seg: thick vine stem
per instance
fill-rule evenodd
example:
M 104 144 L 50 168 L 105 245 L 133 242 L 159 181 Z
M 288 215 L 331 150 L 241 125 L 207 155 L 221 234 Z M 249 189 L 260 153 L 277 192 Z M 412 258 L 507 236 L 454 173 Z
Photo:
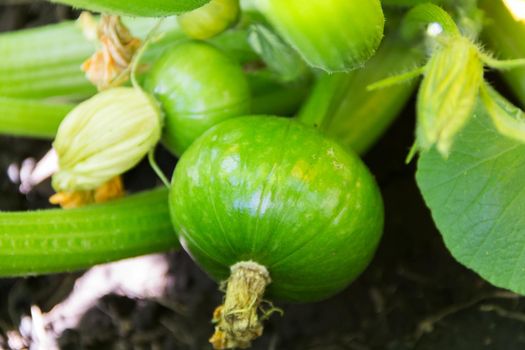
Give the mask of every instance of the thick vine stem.
M 300 122 L 316 127 L 330 137 L 337 139 L 346 146 L 361 154 L 365 153 L 387 129 L 399 114 L 414 91 L 417 85 L 407 80 L 407 84 L 388 85 L 381 89 L 367 90 L 367 86 L 378 81 L 385 82 L 391 81 L 393 78 L 386 78 L 393 72 L 405 71 L 421 64 L 424 57 L 423 51 L 419 49 L 412 49 L 394 32 L 388 32 L 375 56 L 367 62 L 366 67 L 344 74 L 321 75 L 317 81 L 297 117 Z
M 250 346 L 252 340 L 262 335 L 263 331 L 263 327 L 260 316 L 260 307 L 266 287 L 271 281 L 269 273 L 265 267 L 253 261 L 246 261 L 237 263 L 231 267 L 231 274 L 229 278 L 226 282 L 226 293 L 223 305 L 219 306 L 215 311 L 213 320 L 216 325 L 214 335 L 209 339 L 215 349 L 223 349 L 246 348 Z
M 180 248 L 178 240 L 170 221 L 168 203 L 168 191 L 163 188 L 129 196 L 125 198 L 102 204 L 92 205 L 77 209 L 65 210 L 55 209 L 26 212 L 0 212 L 0 277 L 23 276 L 72 271 L 89 267 L 94 265 L 150 253 Z
M 56 103 L 43 100 L 6 97 L 0 96 L 0 134 L 36 137 L 45 139 L 54 137 L 59 126 L 64 117 L 76 106 L 74 104 L 64 103 Z

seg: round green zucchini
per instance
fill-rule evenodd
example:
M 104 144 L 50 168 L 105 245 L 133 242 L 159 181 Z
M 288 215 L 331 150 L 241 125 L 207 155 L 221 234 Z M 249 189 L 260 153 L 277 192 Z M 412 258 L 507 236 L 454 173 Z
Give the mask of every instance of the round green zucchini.
M 294 301 L 314 301 L 329 297 L 344 288 L 362 272 L 371 260 L 381 236 L 383 224 L 383 208 L 381 196 L 373 177 L 358 157 L 318 132 L 291 119 L 262 116 L 235 118 L 222 123 L 209 130 L 188 149 L 179 161 L 173 177 L 170 198 L 171 217 L 182 244 L 203 269 L 218 281 L 229 279 L 225 304 L 222 313 L 229 326 L 219 323 L 217 329 L 221 334 L 211 339 L 217 349 L 247 346 L 250 339 L 244 339 L 232 329 L 238 326 L 243 312 L 250 307 L 238 301 L 228 303 L 229 294 L 239 296 L 245 292 L 236 289 L 257 285 L 259 295 L 250 302 L 258 307 L 267 284 L 268 294 L 276 298 Z M 255 322 L 250 321 L 253 327 L 243 333 L 259 334 L 263 330 L 253 329 Z M 236 340 L 224 337 L 224 332 Z
M 163 55 L 154 65 L 146 78 L 145 89 L 152 93 L 161 102 L 165 115 L 165 124 L 163 140 L 165 144 L 175 155 L 180 156 L 193 141 L 212 126 L 229 118 L 240 116 L 249 113 L 251 97 L 250 90 L 247 79 L 240 65 L 218 49 L 204 42 L 192 41 L 177 45 Z
M 382 39 L 384 27 L 384 15 L 379 0 L 256 0 L 256 4 L 282 36 L 296 49 L 311 66 L 320 68 L 328 72 L 347 71 L 360 67 L 374 54 Z

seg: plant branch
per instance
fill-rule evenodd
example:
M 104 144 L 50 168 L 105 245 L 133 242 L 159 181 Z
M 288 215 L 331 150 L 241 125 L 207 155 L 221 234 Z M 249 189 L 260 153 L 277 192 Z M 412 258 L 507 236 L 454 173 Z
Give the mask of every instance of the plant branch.
M 124 199 L 103 204 L 68 210 L 55 209 L 30 212 L 0 212 L 0 277 L 20 276 L 69 271 L 86 268 L 93 265 L 160 251 L 164 251 L 179 247 L 177 235 L 173 231 L 168 208 L 167 190 L 161 189 L 130 196 Z
M 53 138 L 58 128 L 61 121 L 74 106 L 73 104 L 59 103 L 54 103 L 38 100 L 30 100 L 17 98 L 3 97 L 0 96 L 0 134 L 34 137 L 39 138 Z

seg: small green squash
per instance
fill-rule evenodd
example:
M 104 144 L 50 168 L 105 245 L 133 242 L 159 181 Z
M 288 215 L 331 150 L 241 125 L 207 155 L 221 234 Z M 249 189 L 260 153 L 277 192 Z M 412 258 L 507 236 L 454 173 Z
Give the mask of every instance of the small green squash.
M 320 68 L 328 72 L 349 71 L 360 67 L 373 55 L 380 43 L 383 36 L 384 24 L 384 14 L 379 0 L 254 0 L 258 7 L 278 31 L 303 57 L 311 66 Z
M 246 77 L 240 65 L 214 46 L 203 42 L 190 41 L 178 45 L 169 50 L 157 61 L 148 74 L 145 83 L 145 89 L 154 95 L 160 102 L 165 113 L 164 143 L 175 155 L 180 156 L 193 141 L 212 126 L 229 118 L 240 116 L 249 113 L 251 98 L 250 88 Z
M 172 220 L 184 247 L 203 268 L 218 281 L 229 279 L 225 305 L 217 312 L 223 316 L 218 322 L 216 335 L 211 340 L 218 349 L 248 346 L 251 340 L 263 331 L 256 316 L 266 285 L 268 294 L 276 298 L 294 301 L 314 301 L 329 297 L 344 288 L 362 272 L 371 260 L 381 236 L 383 224 L 383 209 L 381 196 L 373 177 L 358 157 L 313 129 L 290 119 L 264 116 L 235 118 L 222 123 L 209 130 L 188 149 L 178 163 L 173 177 L 170 206 Z M 250 310 L 240 300 L 249 300 L 255 310 Z M 257 296 L 250 297 L 250 292 L 241 289 L 255 288 Z M 247 326 L 241 322 L 250 319 Z

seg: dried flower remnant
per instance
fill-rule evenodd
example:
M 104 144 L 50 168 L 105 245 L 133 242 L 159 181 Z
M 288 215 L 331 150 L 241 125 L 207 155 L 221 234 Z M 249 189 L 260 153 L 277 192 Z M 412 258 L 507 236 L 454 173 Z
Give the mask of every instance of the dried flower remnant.
M 263 295 L 266 287 L 271 281 L 268 271 L 265 267 L 254 262 L 250 261 L 238 263 L 231 267 L 231 275 L 227 282 L 224 304 L 215 309 L 213 317 L 213 321 L 216 325 L 214 334 L 209 340 L 215 349 L 222 349 L 245 348 L 249 347 L 254 339 L 262 335 L 263 331 L 263 327 L 259 314 L 259 310 Z
M 62 208 L 67 209 L 78 208 L 87 205 L 97 203 L 102 203 L 123 197 L 125 193 L 124 185 L 121 176 L 116 176 L 96 189 L 94 190 L 86 190 L 67 192 L 59 192 L 53 195 L 49 199 L 50 204 L 60 205 Z
M 87 60 L 82 65 L 82 69 L 86 74 L 87 79 L 97 86 L 98 90 L 102 90 L 121 85 L 129 79 L 129 68 L 135 54 L 141 45 L 141 40 L 133 36 L 128 29 L 122 22 L 119 16 L 109 15 L 103 15 L 96 29 L 96 37 L 100 48 Z M 86 36 L 90 40 L 93 36 L 93 19 L 91 15 L 83 13 L 79 20 Z

